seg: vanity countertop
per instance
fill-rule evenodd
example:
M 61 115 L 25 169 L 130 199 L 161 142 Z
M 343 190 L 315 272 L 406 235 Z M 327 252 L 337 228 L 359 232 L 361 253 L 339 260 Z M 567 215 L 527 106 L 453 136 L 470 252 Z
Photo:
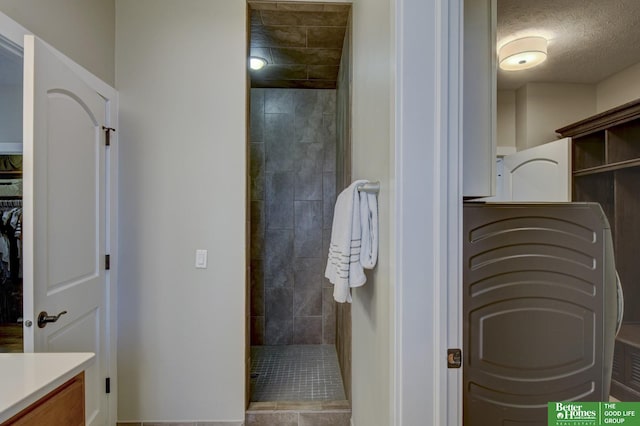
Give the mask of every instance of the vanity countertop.
M 95 357 L 94 353 L 0 353 L 0 423 L 7 420 L 81 372 L 91 365 Z

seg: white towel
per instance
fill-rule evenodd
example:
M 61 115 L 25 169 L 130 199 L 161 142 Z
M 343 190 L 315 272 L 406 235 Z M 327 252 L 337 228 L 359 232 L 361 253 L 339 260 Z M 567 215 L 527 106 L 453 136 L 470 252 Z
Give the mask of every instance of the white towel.
M 352 302 L 350 288 L 362 286 L 367 280 L 362 267 L 370 269 L 374 267 L 377 259 L 378 222 L 377 217 L 377 195 L 357 192 L 357 187 L 369 181 L 359 180 L 354 182 L 337 197 L 334 213 L 328 260 L 325 275 L 334 286 L 334 299 L 339 302 Z

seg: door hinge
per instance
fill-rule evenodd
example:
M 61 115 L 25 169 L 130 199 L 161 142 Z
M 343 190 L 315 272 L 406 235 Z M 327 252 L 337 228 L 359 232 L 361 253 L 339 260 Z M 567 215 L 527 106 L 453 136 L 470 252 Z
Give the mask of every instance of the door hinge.
M 111 255 L 107 254 L 105 256 L 105 270 L 110 270 L 110 256 Z
M 462 364 L 462 353 L 461 349 L 448 349 L 447 352 L 447 367 L 450 368 L 460 368 Z
M 116 130 L 115 128 L 105 127 L 107 126 L 102 126 L 102 128 L 105 132 L 105 146 L 110 146 L 110 136 L 111 132 Z
M 107 377 L 105 380 L 105 390 L 107 394 L 110 394 L 110 377 Z

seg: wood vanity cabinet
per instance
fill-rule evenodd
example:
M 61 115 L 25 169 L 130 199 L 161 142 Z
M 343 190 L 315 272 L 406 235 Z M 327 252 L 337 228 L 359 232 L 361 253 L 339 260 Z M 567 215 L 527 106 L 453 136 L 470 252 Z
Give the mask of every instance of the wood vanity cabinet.
M 49 393 L 19 413 L 2 424 L 1 426 L 80 426 L 85 425 L 84 377 L 84 371 Z
M 640 99 L 604 112 L 557 130 L 560 135 L 572 138 L 572 200 L 577 201 L 590 201 L 600 203 L 610 222 L 614 245 L 616 268 L 619 274 L 624 294 L 624 314 L 622 328 L 616 340 L 611 392 L 614 397 L 624 401 L 640 401 L 640 302 L 640 224 Z

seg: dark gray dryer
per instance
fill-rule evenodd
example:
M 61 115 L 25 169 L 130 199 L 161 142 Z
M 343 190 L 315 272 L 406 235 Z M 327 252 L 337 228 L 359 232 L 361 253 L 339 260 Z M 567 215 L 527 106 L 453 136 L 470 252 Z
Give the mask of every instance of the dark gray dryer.
M 467 203 L 464 207 L 463 279 L 464 345 L 463 351 L 464 411 L 464 424 L 470 426 L 547 426 L 547 401 L 608 401 L 617 314 L 616 295 L 616 278 L 609 224 L 600 206 L 594 203 L 485 204 Z

